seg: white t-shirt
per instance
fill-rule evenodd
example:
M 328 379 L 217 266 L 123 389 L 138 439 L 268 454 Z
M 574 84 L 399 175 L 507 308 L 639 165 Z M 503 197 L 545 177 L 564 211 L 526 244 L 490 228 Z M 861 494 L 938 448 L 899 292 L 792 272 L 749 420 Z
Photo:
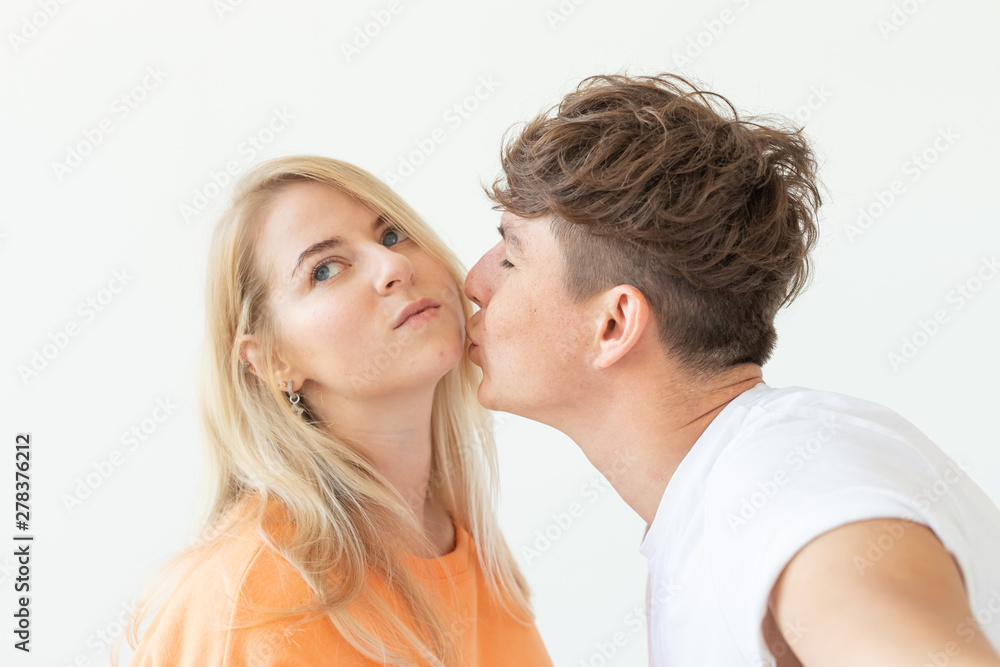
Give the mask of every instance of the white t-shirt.
M 795 387 L 776 389 L 761 382 L 729 403 L 701 435 L 671 478 L 640 548 L 650 563 L 649 627 L 651 664 L 657 667 L 722 667 L 775 665 L 761 632 L 768 596 L 778 576 L 794 555 L 812 539 L 840 525 L 865 519 L 898 517 L 929 526 L 958 561 L 965 578 L 972 613 L 992 644 L 1000 651 L 1000 510 L 968 476 L 966 464 L 954 461 L 906 420 L 884 406 L 844 395 Z M 854 562 L 860 573 L 877 565 L 881 555 L 903 536 L 895 530 L 881 534 Z M 972 641 L 978 631 L 971 618 L 956 627 L 956 644 Z M 782 628 L 793 649 L 798 628 Z

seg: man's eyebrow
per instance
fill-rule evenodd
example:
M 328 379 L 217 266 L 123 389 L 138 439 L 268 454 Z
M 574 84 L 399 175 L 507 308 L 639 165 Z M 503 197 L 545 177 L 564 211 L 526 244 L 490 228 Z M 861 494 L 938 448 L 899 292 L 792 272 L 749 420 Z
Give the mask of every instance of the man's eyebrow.
M 335 236 L 313 244 L 300 254 L 292 273 L 290 279 L 294 278 L 296 273 L 305 259 L 320 252 L 338 247 L 343 244 L 343 238 Z M 388 222 L 383 216 L 379 215 L 375 220 L 372 227 L 373 233 Z
M 520 240 L 512 230 L 506 228 L 502 222 L 497 228 L 503 240 L 507 242 L 515 251 L 519 255 L 523 257 L 523 248 Z

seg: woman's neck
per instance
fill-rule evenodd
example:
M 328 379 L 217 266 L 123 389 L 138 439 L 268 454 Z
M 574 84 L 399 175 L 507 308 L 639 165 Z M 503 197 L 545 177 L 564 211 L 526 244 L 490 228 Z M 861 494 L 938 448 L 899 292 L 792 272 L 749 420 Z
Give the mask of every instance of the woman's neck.
M 419 393 L 411 392 L 354 402 L 338 402 L 335 407 L 331 401 L 313 400 L 310 406 L 317 415 L 333 432 L 356 443 L 379 471 L 409 504 L 425 536 L 439 553 L 418 555 L 430 557 L 448 553 L 454 545 L 454 529 L 447 511 L 431 500 L 437 496 L 429 490 L 432 450 L 431 415 L 434 391 L 432 387 Z

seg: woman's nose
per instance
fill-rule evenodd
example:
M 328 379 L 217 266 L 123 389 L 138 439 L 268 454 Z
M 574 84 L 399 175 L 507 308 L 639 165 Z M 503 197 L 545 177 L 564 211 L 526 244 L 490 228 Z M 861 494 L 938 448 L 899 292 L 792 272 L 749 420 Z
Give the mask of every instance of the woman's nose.
M 379 245 L 380 250 L 376 249 L 373 262 L 374 266 L 374 278 L 377 290 L 382 291 L 390 289 L 394 283 L 400 282 L 404 284 L 412 282 L 414 275 L 414 267 L 408 256 L 401 252 Z

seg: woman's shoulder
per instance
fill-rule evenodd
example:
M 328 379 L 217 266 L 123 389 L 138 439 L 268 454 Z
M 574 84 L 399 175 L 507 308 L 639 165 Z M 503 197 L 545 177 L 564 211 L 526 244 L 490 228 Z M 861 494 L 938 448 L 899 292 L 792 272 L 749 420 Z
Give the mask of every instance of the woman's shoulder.
M 212 541 L 190 579 L 179 591 L 199 602 L 203 601 L 202 591 L 213 591 L 215 600 L 225 600 L 224 608 L 231 611 L 239 600 L 257 604 L 280 606 L 291 606 L 307 602 L 310 596 L 307 584 L 293 564 L 280 553 L 280 545 L 287 544 L 294 532 L 294 525 L 283 505 L 274 499 L 264 502 L 256 497 L 247 497 L 232 507 L 220 520 L 221 531 Z
M 310 587 L 295 567 L 262 535 L 250 504 L 245 504 L 227 515 L 230 520 L 222 533 L 214 536 L 210 545 L 192 554 L 183 574 L 144 634 L 130 665 L 175 664 L 273 664 L 262 658 L 280 650 L 288 653 L 287 643 L 300 644 L 288 631 L 295 619 L 279 619 L 259 623 L 253 607 L 291 608 L 310 603 L 313 598 Z M 286 528 L 284 517 L 269 508 L 264 524 L 267 529 L 280 537 Z M 304 632 L 315 634 L 318 628 L 304 624 Z M 338 637 L 328 637 L 322 644 L 328 648 Z M 238 660 L 252 658 L 251 662 L 243 663 Z M 314 635 L 310 641 L 315 642 L 320 638 Z

